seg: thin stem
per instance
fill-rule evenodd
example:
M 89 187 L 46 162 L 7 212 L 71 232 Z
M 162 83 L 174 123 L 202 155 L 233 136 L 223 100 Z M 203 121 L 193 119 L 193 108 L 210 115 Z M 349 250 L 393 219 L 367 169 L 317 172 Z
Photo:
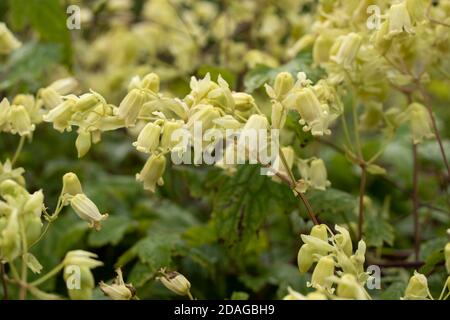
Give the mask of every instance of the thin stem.
M 309 216 L 315 225 L 319 225 L 319 221 L 318 221 L 310 204 L 308 200 L 304 194 L 299 192 L 297 195 L 301 200 L 305 206 L 307 210 Z
M 11 161 L 11 164 L 13 167 L 18 158 L 23 148 L 26 137 L 25 136 L 21 136 L 19 143 L 13 157 Z
M 347 122 L 345 116 L 345 114 L 344 113 L 341 117 L 342 125 L 343 128 L 346 141 L 347 147 L 348 148 L 351 150 L 352 142 L 350 136 L 348 127 Z
M 319 223 L 310 204 L 308 200 L 304 194 L 300 192 L 295 192 L 296 194 L 304 204 L 309 216 L 315 225 L 318 225 Z M 288 185 L 290 185 L 292 190 L 293 189 L 294 189 L 296 185 L 296 181 L 291 169 L 289 167 L 286 159 L 281 149 L 279 149 L 280 158 L 289 175 Z
M 27 292 L 27 287 L 23 285 L 22 286 L 23 283 L 27 283 L 28 269 L 27 263 L 28 258 L 27 254 L 28 254 L 27 240 L 26 235 L 24 223 L 23 219 L 21 219 L 20 224 L 20 232 L 22 240 L 22 256 L 21 275 L 21 286 L 19 294 L 19 299 L 21 300 L 25 300 Z
M 419 261 L 420 245 L 420 233 L 419 216 L 419 212 L 418 214 L 420 203 L 419 205 L 418 186 L 418 178 L 419 166 L 417 154 L 417 145 L 413 143 L 413 193 L 412 197 L 413 205 L 414 232 L 414 242 L 415 262 Z
M 46 274 L 45 275 L 30 283 L 31 286 L 37 286 L 41 284 L 49 279 L 58 273 L 64 266 L 64 265 L 65 264 L 61 263 L 59 264 Z
M 2 280 L 3 294 L 3 300 L 8 300 L 8 290 L 7 277 L 4 263 L 0 262 L 0 276 Z
M 445 150 L 442 141 L 439 131 L 437 127 L 436 120 L 434 116 L 430 101 L 430 97 L 429 96 L 421 86 L 419 88 L 424 98 L 424 101 L 430 117 L 431 119 L 433 129 L 440 148 L 440 150 L 443 160 L 445 166 L 447 170 L 447 181 L 449 181 L 450 179 L 450 166 L 446 156 Z
M 190 291 L 189 290 L 187 294 L 190 300 L 195 300 Z
M 366 171 L 366 167 L 363 163 L 360 167 L 361 167 L 361 178 L 360 182 L 359 199 L 359 210 L 358 231 L 358 240 L 362 239 L 364 220 L 364 214 L 365 216 L 364 207 L 364 199 L 366 184 L 366 177 L 367 173 Z

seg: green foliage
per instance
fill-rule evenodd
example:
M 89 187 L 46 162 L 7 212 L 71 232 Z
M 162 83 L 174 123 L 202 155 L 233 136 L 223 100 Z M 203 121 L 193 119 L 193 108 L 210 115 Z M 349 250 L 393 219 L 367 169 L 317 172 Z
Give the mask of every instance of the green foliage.
M 66 64 L 71 65 L 72 53 L 70 33 L 66 25 L 66 21 L 67 17 L 63 8 L 59 0 L 10 0 L 9 2 L 12 25 L 19 30 L 23 30 L 27 24 L 31 25 L 43 41 L 58 44 L 62 47 L 63 60 Z

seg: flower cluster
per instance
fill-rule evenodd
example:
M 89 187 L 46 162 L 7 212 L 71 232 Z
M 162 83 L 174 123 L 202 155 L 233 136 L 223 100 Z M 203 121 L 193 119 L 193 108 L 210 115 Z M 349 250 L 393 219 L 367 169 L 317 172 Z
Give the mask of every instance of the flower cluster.
M 301 273 L 305 273 L 316 263 L 309 286 L 313 287 L 318 291 L 327 296 L 333 297 L 333 292 L 338 298 L 353 299 L 366 299 L 370 298 L 363 286 L 369 278 L 369 274 L 365 273 L 364 268 L 366 245 L 364 241 L 360 240 L 358 244 L 358 248 L 353 252 L 352 240 L 346 228 L 336 225 L 335 230 L 339 233 L 335 234 L 325 225 L 321 224 L 313 227 L 309 235 L 300 235 L 304 243 L 301 247 L 298 253 L 298 266 Z M 337 288 L 333 287 L 337 283 Z

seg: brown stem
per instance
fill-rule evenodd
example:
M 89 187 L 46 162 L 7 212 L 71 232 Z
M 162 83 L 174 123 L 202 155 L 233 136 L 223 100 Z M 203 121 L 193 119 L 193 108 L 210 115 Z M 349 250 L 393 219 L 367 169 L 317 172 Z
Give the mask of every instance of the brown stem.
M 316 226 L 320 224 L 308 200 L 305 195 L 299 192 L 295 192 L 297 197 L 298 198 L 302 201 L 305 207 L 310 218 Z M 295 189 L 295 181 L 294 181 L 290 178 L 279 172 L 274 172 L 275 175 L 281 180 L 285 183 L 293 190 Z M 270 165 L 264 165 L 263 163 L 263 166 L 270 168 Z
M 393 267 L 412 268 L 418 268 L 424 265 L 424 261 L 392 261 L 388 262 L 382 261 L 368 261 L 367 264 L 370 265 L 376 265 L 380 267 L 384 267 L 386 268 Z
M 434 132 L 439 145 L 441 154 L 445 165 L 447 170 L 447 181 L 450 181 L 450 166 L 446 156 L 445 150 L 442 141 L 436 122 L 431 105 L 430 97 L 426 91 L 421 87 L 420 86 L 420 91 L 424 98 L 424 101 L 426 105 L 428 112 L 430 116 Z
M 309 216 L 315 225 L 319 225 L 319 223 L 309 202 L 305 196 L 305 195 L 301 193 L 297 193 L 297 195 L 301 200 L 305 206 L 307 210 Z
M 6 273 L 5 266 L 1 261 L 0 264 L 0 276 L 2 281 L 3 293 L 3 300 L 8 300 L 8 292 L 7 277 Z
M 419 261 L 420 245 L 420 240 L 421 236 L 420 236 L 419 213 L 419 205 L 420 207 L 418 192 L 418 178 L 419 166 L 417 154 L 417 145 L 413 143 L 413 192 L 412 196 L 413 206 L 414 230 L 414 242 L 415 262 Z
M 362 239 L 364 220 L 364 199 L 366 184 L 366 167 L 363 163 L 361 166 L 361 177 L 359 195 L 359 211 L 358 232 L 358 240 Z

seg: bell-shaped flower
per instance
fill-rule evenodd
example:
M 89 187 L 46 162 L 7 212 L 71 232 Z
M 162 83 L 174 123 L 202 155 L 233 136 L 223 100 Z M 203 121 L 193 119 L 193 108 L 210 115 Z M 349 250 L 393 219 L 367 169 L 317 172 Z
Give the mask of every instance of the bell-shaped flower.
M 162 275 L 158 279 L 166 288 L 180 296 L 190 296 L 190 289 L 191 285 L 185 276 L 175 271 L 168 272 L 163 269 L 160 273 Z
M 160 142 L 161 126 L 155 123 L 147 123 L 141 131 L 137 139 L 133 144 L 138 151 L 145 153 L 153 153 L 158 147 Z
M 332 257 L 328 256 L 323 256 L 318 262 L 313 272 L 311 280 L 311 286 L 317 289 L 324 289 L 331 290 L 333 282 L 332 278 L 334 274 L 335 266 L 335 262 Z
M 165 170 L 166 163 L 166 159 L 164 155 L 160 154 L 158 155 L 153 155 L 148 159 L 140 173 L 136 175 L 136 179 L 144 184 L 144 189 L 148 190 L 153 193 L 156 189 L 156 185 L 163 185 L 164 183 L 162 176 Z
M 31 121 L 30 117 L 24 106 L 20 105 L 12 105 L 9 111 L 8 118 L 9 122 L 11 126 L 11 132 L 14 134 L 18 134 L 22 136 L 30 135 L 35 129 L 35 125 Z
M 125 97 L 120 104 L 119 107 L 118 113 L 121 118 L 125 120 L 125 125 L 130 126 L 134 125 L 141 109 L 143 105 L 146 101 L 146 94 L 143 90 L 137 89 L 132 89 Z
M 129 284 L 125 284 L 123 279 L 122 272 L 120 268 L 116 269 L 117 276 L 111 284 L 107 284 L 102 281 L 99 284 L 100 289 L 105 295 L 113 300 L 129 300 L 133 298 L 135 294 L 135 289 Z
M 20 47 L 21 46 L 21 42 L 17 40 L 17 39 L 11 32 L 4 23 L 0 23 L 0 54 L 9 54 L 14 50 Z
M 97 229 L 95 230 L 100 230 L 101 228 L 100 222 L 104 220 L 108 217 L 108 214 L 101 214 L 99 210 L 93 201 L 88 198 L 84 193 L 80 193 L 73 196 L 70 200 L 70 205 L 81 219 L 89 222 L 89 227 Z
M 427 299 L 430 295 L 427 278 L 422 274 L 421 274 L 416 271 L 415 271 L 413 276 L 410 279 L 407 286 L 403 299 L 412 300 L 422 300 Z

